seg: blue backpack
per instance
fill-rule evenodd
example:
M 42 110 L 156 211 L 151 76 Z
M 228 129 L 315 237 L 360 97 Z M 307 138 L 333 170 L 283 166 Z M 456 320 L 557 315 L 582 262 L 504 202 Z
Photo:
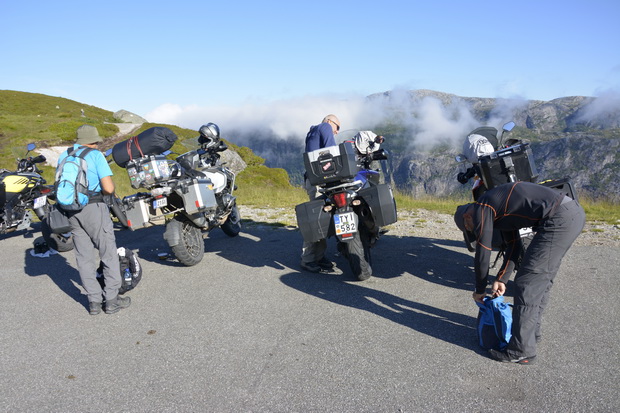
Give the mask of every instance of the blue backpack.
M 87 176 L 88 166 L 85 157 L 92 149 L 79 147 L 69 150 L 67 155 L 57 167 L 55 178 L 55 188 L 56 200 L 61 209 L 65 211 L 80 211 L 89 203 L 90 193 L 88 187 L 89 185 Z
M 506 348 L 511 337 L 512 315 L 512 304 L 506 303 L 503 296 L 499 296 L 495 298 L 487 297 L 484 298 L 484 304 L 478 303 L 479 309 L 477 324 L 477 332 L 480 346 L 486 350 L 493 349 L 501 351 Z

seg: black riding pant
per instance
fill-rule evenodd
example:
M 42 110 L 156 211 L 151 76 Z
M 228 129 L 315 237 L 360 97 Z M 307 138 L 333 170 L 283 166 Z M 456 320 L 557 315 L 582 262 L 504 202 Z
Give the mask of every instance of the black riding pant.
M 526 252 L 515 279 L 516 288 L 513 313 L 512 337 L 507 348 L 508 353 L 512 356 L 521 357 L 530 357 L 536 355 L 536 339 L 540 334 L 540 325 L 543 312 L 549 300 L 551 287 L 564 256 L 585 225 L 585 214 L 583 208 L 575 201 L 565 198 L 564 202 L 560 205 L 552 216 L 543 221 Z

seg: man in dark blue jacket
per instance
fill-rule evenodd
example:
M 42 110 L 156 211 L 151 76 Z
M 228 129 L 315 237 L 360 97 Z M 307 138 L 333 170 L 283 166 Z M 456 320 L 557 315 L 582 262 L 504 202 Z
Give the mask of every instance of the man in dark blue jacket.
M 340 121 L 335 115 L 331 114 L 325 117 L 320 124 L 311 127 L 306 137 L 305 144 L 305 152 L 309 152 L 323 148 L 336 145 L 334 137 L 340 129 Z M 325 257 L 325 252 L 327 248 L 327 240 L 323 239 L 316 242 L 303 242 L 301 261 L 301 267 L 307 271 L 314 272 L 331 271 L 335 265 Z M 310 184 L 307 178 L 304 178 L 304 186 L 311 201 L 316 199 L 321 196 L 316 186 Z
M 514 281 L 516 287 L 513 312 L 512 337 L 505 351 L 490 350 L 490 357 L 498 361 L 525 364 L 531 363 L 536 356 L 536 344 L 540 339 L 540 326 L 542 314 L 549 300 L 550 291 L 563 257 L 582 230 L 585 223 L 585 212 L 578 202 L 548 187 L 528 182 L 515 182 L 498 186 L 488 191 L 475 203 L 459 206 L 454 217 L 456 225 L 464 232 L 466 238 L 476 242 L 475 264 L 476 284 L 473 296 L 475 301 L 482 302 L 486 291 L 492 247 L 493 233 L 495 229 L 502 231 L 504 240 L 508 245 L 503 264 L 493 284 L 491 292 L 494 297 L 504 295 L 508 279 L 519 257 L 523 252 L 519 229 L 533 227 L 536 233 L 523 257 Z

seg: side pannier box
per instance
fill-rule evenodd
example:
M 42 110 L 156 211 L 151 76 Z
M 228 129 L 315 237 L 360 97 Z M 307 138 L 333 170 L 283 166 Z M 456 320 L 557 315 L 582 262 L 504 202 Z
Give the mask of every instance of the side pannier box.
M 130 161 L 126 164 L 126 168 L 132 188 L 146 187 L 147 188 L 160 182 L 168 180 L 170 177 L 170 172 L 169 162 L 164 155 L 157 155 L 155 156 L 149 156 L 136 159 Z
M 318 199 L 316 200 L 307 202 L 300 204 L 295 207 L 298 227 L 305 242 L 315 242 L 328 237 L 331 220 L 331 214 L 322 210 L 326 202 L 322 199 Z
M 192 214 L 205 211 L 209 209 L 213 209 L 217 207 L 217 203 L 213 187 L 213 183 L 208 179 L 192 179 L 187 185 L 183 185 L 174 190 L 180 195 L 183 200 L 185 210 L 188 214 Z
M 566 196 L 578 201 L 578 196 L 574 187 L 574 186 L 570 180 L 570 178 L 565 178 L 561 179 L 549 180 L 539 183 L 542 185 L 552 188 Z
M 337 181 L 353 179 L 359 170 L 357 162 L 355 150 L 351 142 L 344 142 L 339 145 L 323 148 L 310 152 L 304 153 L 304 163 L 307 178 L 312 185 L 320 185 Z
M 380 184 L 380 185 L 368 187 L 359 191 L 358 196 L 363 198 L 370 209 L 372 214 L 375 218 L 375 224 L 378 226 L 385 226 L 393 223 L 397 221 L 397 213 L 395 200 L 391 188 L 389 184 Z
M 522 143 L 492 153 L 479 158 L 479 161 L 482 178 L 487 188 L 491 189 L 499 185 L 511 182 L 510 176 L 514 175 L 517 181 L 535 182 L 538 176 L 538 172 L 534 162 L 534 157 L 528 143 Z
M 123 198 L 123 201 L 127 207 L 126 212 L 125 210 L 128 225 L 131 230 L 140 229 L 149 226 L 150 215 L 155 212 L 150 209 L 150 202 L 146 199 L 139 199 L 134 195 Z

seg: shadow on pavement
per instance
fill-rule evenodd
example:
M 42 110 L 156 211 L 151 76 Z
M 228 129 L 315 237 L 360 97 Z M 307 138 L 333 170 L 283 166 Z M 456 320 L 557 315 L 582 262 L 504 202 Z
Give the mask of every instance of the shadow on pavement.
M 469 340 L 463 338 L 476 336 L 475 329 L 476 318 L 472 317 L 401 298 L 395 295 L 366 287 L 363 283 L 352 283 L 346 282 L 340 277 L 335 277 L 328 274 L 314 274 L 303 276 L 297 273 L 288 273 L 280 278 L 285 285 L 307 294 L 341 305 L 366 311 L 435 338 L 460 346 L 473 351 L 479 351 L 475 339 Z

